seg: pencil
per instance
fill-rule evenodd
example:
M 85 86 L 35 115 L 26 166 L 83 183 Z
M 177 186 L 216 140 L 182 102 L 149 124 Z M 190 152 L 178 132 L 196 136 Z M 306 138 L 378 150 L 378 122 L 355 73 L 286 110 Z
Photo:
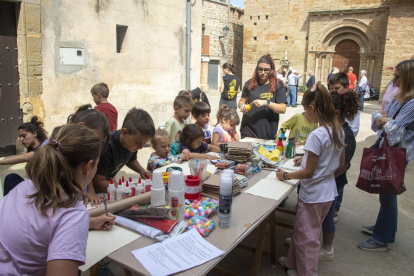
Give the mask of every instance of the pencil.
M 106 200 L 106 196 L 105 192 L 103 193 L 104 199 L 104 203 L 106 216 L 108 216 L 107 204 Z M 110 225 L 109 222 L 107 220 L 106 224 L 109 228 Z
M 300 158 L 300 159 L 297 160 L 294 164 L 294 166 L 298 165 L 298 162 L 303 158 L 303 154 Z

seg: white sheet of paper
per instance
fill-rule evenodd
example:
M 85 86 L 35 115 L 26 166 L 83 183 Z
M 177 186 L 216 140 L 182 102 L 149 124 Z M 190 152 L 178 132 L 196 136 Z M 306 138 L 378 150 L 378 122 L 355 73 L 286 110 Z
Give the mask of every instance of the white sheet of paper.
M 135 250 L 131 252 L 137 259 L 147 270 L 150 274 L 154 276 L 171 275 L 191 268 L 199 265 L 218 257 L 225 253 L 209 243 L 198 233 L 196 229 L 192 229 L 185 233 L 168 239 L 160 243 Z
M 271 199 L 278 201 L 292 188 L 292 185 L 283 181 L 282 181 L 275 179 L 266 179 L 266 178 L 261 180 L 252 187 L 245 191 L 245 192 L 250 194 L 253 195 Z
M 107 231 L 91 230 L 88 237 L 86 253 L 86 260 L 84 265 L 78 268 L 83 272 L 87 270 L 99 261 L 111 253 L 126 245 L 142 236 L 139 234 L 123 228 L 119 226 L 114 225 L 111 230 Z
M 273 172 L 271 173 L 265 178 L 263 179 L 274 180 L 281 181 L 277 179 L 276 174 L 277 173 Z M 286 180 L 282 182 L 284 182 L 292 185 L 296 185 L 296 183 L 300 180 L 296 179 L 292 179 L 290 180 Z
M 305 146 L 298 146 L 296 149 L 296 154 L 299 155 L 304 155 L 305 154 L 304 147 Z
M 289 160 L 285 162 L 281 168 L 283 170 L 296 171 L 300 169 L 300 166 L 294 166 L 294 162 L 293 160 L 295 159 L 289 159 Z

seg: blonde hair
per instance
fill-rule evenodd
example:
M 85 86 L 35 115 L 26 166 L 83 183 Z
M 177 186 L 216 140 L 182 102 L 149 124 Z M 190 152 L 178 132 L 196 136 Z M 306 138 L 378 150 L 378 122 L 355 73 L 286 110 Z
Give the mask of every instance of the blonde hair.
M 154 136 L 151 138 L 150 143 L 153 149 L 155 149 L 157 145 L 158 140 L 161 139 L 166 139 L 166 138 L 170 139 L 170 134 L 164 129 L 157 129 L 155 132 Z
M 327 90 L 322 84 L 317 84 L 315 90 L 312 92 L 313 88 L 309 88 L 305 93 L 302 100 L 302 105 L 305 106 L 313 105 L 319 117 L 320 121 L 320 125 L 325 127 L 334 146 L 338 149 L 346 147 L 343 141 L 344 135 L 342 131 L 338 131 L 341 129 L 337 121 L 336 116 L 335 110 L 330 93 Z M 332 127 L 332 135 L 329 131 L 328 127 Z
M 399 92 L 395 95 L 395 99 L 397 99 L 400 103 L 404 103 L 414 98 L 414 60 L 406 60 L 404 61 L 399 63 L 396 67 L 396 69 L 400 71 L 400 79 Z

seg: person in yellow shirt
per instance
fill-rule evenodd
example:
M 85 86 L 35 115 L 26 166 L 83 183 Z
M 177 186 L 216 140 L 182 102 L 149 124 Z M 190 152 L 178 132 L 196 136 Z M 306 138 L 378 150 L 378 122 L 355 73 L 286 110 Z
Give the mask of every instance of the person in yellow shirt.
M 278 133 L 277 138 L 282 134 L 282 128 L 285 132 L 290 129 L 289 138 L 295 138 L 295 142 L 300 145 L 305 143 L 308 136 L 314 129 L 318 128 L 318 124 L 310 121 L 307 117 L 305 112 L 301 113 L 298 113 L 292 116 L 290 119 L 283 123 Z M 277 143 L 278 139 L 274 142 Z

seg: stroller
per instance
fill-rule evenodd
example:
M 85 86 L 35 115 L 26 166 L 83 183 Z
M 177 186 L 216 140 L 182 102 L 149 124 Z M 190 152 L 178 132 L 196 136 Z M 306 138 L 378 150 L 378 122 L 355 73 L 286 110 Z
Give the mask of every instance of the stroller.
M 364 97 L 364 101 L 374 100 L 378 100 L 379 98 L 379 94 L 375 88 L 368 82 L 367 84 L 367 88 Z

